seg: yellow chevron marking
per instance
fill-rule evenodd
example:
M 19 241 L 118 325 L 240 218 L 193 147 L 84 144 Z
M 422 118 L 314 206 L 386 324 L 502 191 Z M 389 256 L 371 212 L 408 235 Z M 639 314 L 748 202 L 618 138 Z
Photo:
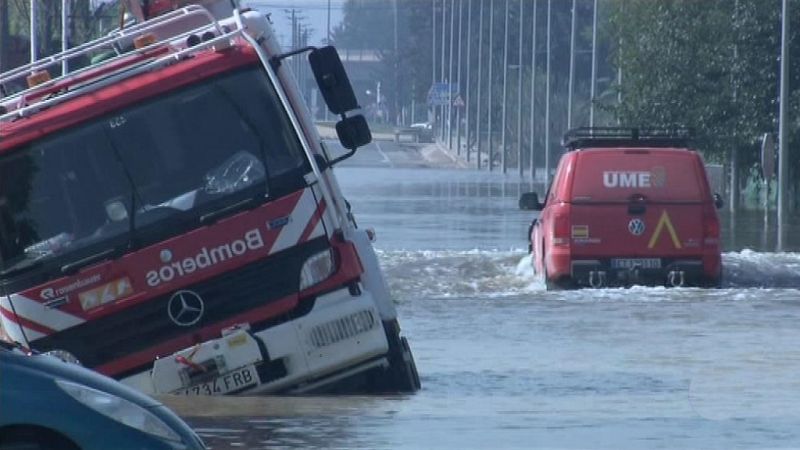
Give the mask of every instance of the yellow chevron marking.
M 675 248 L 680 250 L 681 244 L 673 225 L 666 210 L 664 210 L 650 239 L 648 246 L 649 250 L 653 248 L 657 242 L 664 227 L 666 227 Z

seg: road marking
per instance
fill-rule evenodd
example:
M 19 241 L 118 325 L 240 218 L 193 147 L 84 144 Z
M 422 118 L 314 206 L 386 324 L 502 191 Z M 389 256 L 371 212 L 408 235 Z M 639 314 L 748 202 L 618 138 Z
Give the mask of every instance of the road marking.
M 394 167 L 391 161 L 383 150 L 377 141 L 373 141 L 373 143 L 382 157 L 383 159 L 382 163 L 385 163 L 389 165 L 389 167 Z

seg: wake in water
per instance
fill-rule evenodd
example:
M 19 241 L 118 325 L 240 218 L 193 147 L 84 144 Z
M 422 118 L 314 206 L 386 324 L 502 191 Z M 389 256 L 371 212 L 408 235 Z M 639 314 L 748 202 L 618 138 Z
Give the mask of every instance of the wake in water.
M 730 288 L 747 288 L 751 287 L 770 288 L 800 288 L 800 253 L 769 253 L 757 252 L 747 249 L 740 252 L 723 253 L 723 287 Z
M 469 251 L 378 251 L 378 255 L 386 272 L 387 279 L 392 290 L 399 299 L 419 297 L 452 297 L 475 296 L 488 297 L 516 295 L 527 292 L 544 290 L 544 284 L 535 280 L 530 262 L 530 257 L 523 251 L 467 250 Z
M 500 297 L 539 293 L 546 289 L 542 280 L 534 276 L 530 256 L 523 250 L 475 250 L 461 251 L 448 250 L 436 251 L 379 251 L 378 254 L 384 267 L 391 289 L 400 300 L 419 297 L 438 298 L 463 297 Z M 723 289 L 760 288 L 800 288 L 800 253 L 763 253 L 750 250 L 723 253 Z M 666 288 L 651 288 L 635 287 L 631 289 L 604 289 L 592 296 L 593 298 L 614 297 L 643 290 L 660 297 L 657 293 Z M 558 296 L 577 298 L 575 294 L 564 293 Z

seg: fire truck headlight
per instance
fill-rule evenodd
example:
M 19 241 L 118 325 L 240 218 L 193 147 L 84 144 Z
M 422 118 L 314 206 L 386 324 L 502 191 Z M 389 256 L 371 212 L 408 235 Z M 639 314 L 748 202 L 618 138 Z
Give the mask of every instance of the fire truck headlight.
M 302 267 L 301 272 L 299 290 L 301 291 L 317 284 L 323 281 L 332 275 L 335 269 L 334 255 L 331 250 L 327 250 L 313 255 L 307 259 Z

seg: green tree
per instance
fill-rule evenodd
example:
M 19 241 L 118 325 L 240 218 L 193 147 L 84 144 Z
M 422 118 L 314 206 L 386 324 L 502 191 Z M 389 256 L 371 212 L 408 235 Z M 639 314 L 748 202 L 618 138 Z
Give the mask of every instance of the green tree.
M 667 0 L 655 2 L 646 0 L 612 0 L 607 39 L 615 45 L 613 63 L 622 72 L 622 82 L 615 87 L 621 95 L 621 102 L 610 106 L 622 124 L 661 126 L 682 125 L 693 127 L 697 133 L 697 145 L 710 160 L 731 162 L 735 152 L 738 162 L 738 172 L 743 176 L 750 176 L 760 157 L 759 138 L 765 132 L 777 132 L 780 37 L 780 2 L 761 2 L 757 0 Z M 800 2 L 793 0 L 791 4 L 790 71 L 790 159 L 787 163 L 793 180 L 797 178 L 799 152 L 795 144 L 800 136 L 798 109 L 800 102 L 800 38 Z

